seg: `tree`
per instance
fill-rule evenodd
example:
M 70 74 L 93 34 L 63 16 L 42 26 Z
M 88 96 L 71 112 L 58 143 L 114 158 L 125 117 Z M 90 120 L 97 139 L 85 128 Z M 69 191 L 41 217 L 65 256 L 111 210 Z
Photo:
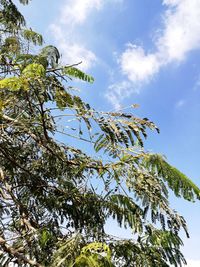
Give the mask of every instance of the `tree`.
M 180 251 L 182 243 L 178 233 L 182 228 L 188 236 L 185 220 L 169 207 L 168 187 L 178 196 L 190 201 L 200 197 L 200 190 L 185 175 L 167 163 L 161 155 L 147 153 L 142 145 L 149 129 L 159 131 L 154 123 L 145 118 L 141 119 L 136 117 L 131 113 L 117 112 L 97 112 L 80 98 L 72 86 L 68 85 L 71 79 L 79 79 L 92 83 L 94 79 L 77 68 L 77 64 L 64 66 L 60 65 L 60 54 L 55 46 L 44 46 L 37 54 L 33 54 L 31 47 L 35 45 L 43 45 L 42 35 L 25 28 L 25 20 L 11 0 L 0 0 L 1 33 L 0 62 L 1 75 L 0 86 L 0 211 L 1 224 L 0 228 L 1 266 L 6 266 L 10 263 L 20 266 L 49 266 L 53 267 L 72 266 L 76 267 L 87 266 L 125 266 L 129 267 L 142 266 L 179 266 L 186 261 Z M 111 216 L 119 225 L 132 229 L 133 235 L 129 240 L 111 236 L 104 229 L 105 223 Z M 91 156 L 74 146 L 73 137 L 82 143 L 86 143 L 96 151 Z M 59 133 L 65 136 L 64 143 L 59 137 Z M 23 5 L 29 1 L 21 1 Z

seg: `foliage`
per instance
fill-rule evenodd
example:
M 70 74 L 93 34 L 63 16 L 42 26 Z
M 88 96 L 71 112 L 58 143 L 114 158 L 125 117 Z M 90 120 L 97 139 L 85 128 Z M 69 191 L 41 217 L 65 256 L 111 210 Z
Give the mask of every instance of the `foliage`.
M 60 65 L 60 54 L 55 46 L 45 46 L 36 54 L 32 53 L 31 45 L 43 45 L 42 36 L 33 31 L 25 29 L 25 20 L 11 0 L 0 0 L 0 8 L 2 37 L 0 51 L 1 68 L 0 91 L 0 223 L 0 266 L 5 267 L 11 262 L 17 266 L 82 267 L 120 266 L 125 267 L 181 266 L 185 261 L 180 249 L 182 242 L 178 233 L 182 228 L 188 236 L 185 220 L 170 208 L 168 198 L 168 187 L 178 196 L 190 201 L 200 198 L 200 190 L 185 175 L 167 163 L 165 159 L 159 155 L 147 153 L 142 145 L 149 129 L 159 131 L 155 124 L 146 118 L 140 119 L 131 114 L 120 111 L 112 112 L 97 112 L 80 98 L 68 83 L 73 78 L 92 83 L 94 79 L 77 68 L 77 64 L 64 66 Z M 125 240 L 105 233 L 105 223 L 110 218 L 117 221 L 120 227 L 131 228 L 132 238 Z M 85 143 L 96 152 L 91 156 L 83 152 L 78 145 Z M 25 5 L 29 1 L 19 1 Z

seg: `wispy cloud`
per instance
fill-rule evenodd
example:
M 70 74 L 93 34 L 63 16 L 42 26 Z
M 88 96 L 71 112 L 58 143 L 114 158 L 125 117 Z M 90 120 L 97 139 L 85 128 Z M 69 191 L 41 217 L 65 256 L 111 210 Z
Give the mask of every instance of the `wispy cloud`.
M 186 101 L 184 99 L 180 99 L 180 100 L 176 102 L 175 106 L 176 108 L 180 108 L 186 104 Z
M 153 40 L 155 47 L 154 52 L 145 51 L 143 47 L 132 44 L 128 44 L 124 52 L 119 56 L 118 61 L 121 71 L 132 84 L 132 88 L 129 92 L 129 96 L 135 89 L 133 88 L 141 89 L 143 85 L 149 82 L 152 78 L 158 74 L 161 68 L 173 62 L 179 63 L 184 60 L 190 51 L 200 48 L 200 0 L 163 0 L 163 4 L 167 8 L 163 15 L 162 28 L 157 30 L 160 34 Z M 127 96 L 127 91 L 125 95 Z
M 73 39 L 73 35 L 71 34 L 66 34 L 66 33 L 63 26 L 61 25 L 52 24 L 51 26 L 50 24 L 50 29 L 55 41 L 57 46 L 61 52 L 62 54 L 62 60 L 64 64 L 70 64 L 77 63 L 81 61 L 83 63 L 80 65 L 83 70 L 88 70 L 97 60 L 97 58 L 95 54 L 90 50 L 85 47 L 81 42 L 77 42 Z
M 103 7 L 104 1 L 105 0 L 69 0 L 65 2 L 65 3 L 62 7 L 62 8 L 60 16 L 60 22 L 66 25 L 70 25 L 72 26 L 76 24 L 80 24 L 84 23 L 90 13 L 95 10 L 99 10 Z
M 200 13 L 200 4 L 199 0 L 164 0 L 163 4 L 169 7 L 165 14 L 164 19 L 164 28 L 163 33 L 157 41 L 158 52 L 162 55 L 163 61 L 166 60 L 166 64 L 174 60 L 181 61 L 187 56 L 187 53 L 195 49 L 200 48 L 200 19 L 199 21 Z
M 199 73 L 198 77 L 197 77 L 193 87 L 193 90 L 196 91 L 200 89 L 200 75 Z
M 57 46 L 62 53 L 62 59 L 64 63 L 74 63 L 82 61 L 81 68 L 87 70 L 93 66 L 98 60 L 95 54 L 88 46 L 87 38 L 87 34 L 84 30 L 84 23 L 89 19 L 90 15 L 101 10 L 106 4 L 111 3 L 120 3 L 124 0 L 65 0 L 57 17 L 55 23 L 52 23 L 49 28 L 53 36 Z M 84 35 L 80 33 L 84 32 Z
M 89 69 L 97 60 L 96 55 L 90 49 L 86 48 L 85 40 L 76 40 L 77 31 L 79 26 L 83 24 L 87 19 L 91 12 L 95 9 L 97 10 L 101 8 L 103 0 L 65 0 L 59 13 L 55 23 L 52 23 L 49 28 L 51 32 L 58 47 L 62 54 L 62 59 L 63 63 L 68 64 L 76 63 L 82 61 L 81 68 L 85 70 Z
M 110 85 L 106 93 L 105 92 L 105 96 L 110 102 L 114 108 L 115 109 L 117 110 L 121 108 L 121 105 L 120 100 L 122 97 L 124 98 L 128 96 L 130 91 L 132 90 L 132 86 L 131 82 L 127 81 L 123 81 L 120 83 L 118 83 Z

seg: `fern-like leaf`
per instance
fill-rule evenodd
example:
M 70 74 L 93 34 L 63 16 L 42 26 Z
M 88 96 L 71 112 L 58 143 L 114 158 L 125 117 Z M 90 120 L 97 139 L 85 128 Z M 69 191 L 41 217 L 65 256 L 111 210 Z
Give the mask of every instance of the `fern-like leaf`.
M 24 38 L 26 40 L 33 43 L 35 45 L 42 45 L 43 43 L 43 39 L 42 35 L 38 33 L 31 30 L 25 29 L 24 31 L 23 29 L 22 35 Z
M 195 197 L 200 200 L 200 190 L 188 177 L 165 161 L 163 157 L 157 154 L 151 154 L 146 157 L 145 156 L 144 162 L 147 167 L 157 172 L 158 175 L 166 181 L 168 185 L 172 190 L 175 194 L 177 197 L 183 196 L 186 200 L 193 201 Z
M 111 215 L 115 220 L 116 218 L 120 226 L 129 227 L 135 232 L 137 232 L 137 233 L 142 231 L 142 220 L 143 212 L 137 204 L 129 197 L 120 194 L 116 194 L 108 197 L 108 202 L 106 202 L 107 208 L 110 216 Z
M 94 78 L 91 76 L 78 69 L 74 67 L 66 67 L 68 66 L 64 67 L 62 73 L 63 71 L 63 75 L 67 75 L 71 77 L 79 79 L 87 82 L 92 83 L 94 82 Z

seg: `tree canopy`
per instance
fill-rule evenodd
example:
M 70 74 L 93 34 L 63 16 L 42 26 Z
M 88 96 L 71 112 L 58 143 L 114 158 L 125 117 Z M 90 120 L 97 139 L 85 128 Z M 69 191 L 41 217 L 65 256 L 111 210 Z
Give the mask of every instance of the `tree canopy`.
M 178 196 L 190 201 L 200 198 L 200 190 L 188 177 L 172 166 L 160 155 L 146 152 L 143 144 L 149 130 L 159 131 L 155 124 L 148 119 L 134 116 L 134 104 L 131 113 L 126 113 L 122 110 L 110 112 L 98 112 L 82 100 L 75 89 L 70 85 L 71 79 L 79 79 L 85 82 L 93 83 L 93 77 L 81 71 L 77 62 L 73 65 L 62 65 L 58 49 L 52 45 L 44 46 L 42 35 L 26 27 L 24 18 L 11 0 L 0 0 L 0 29 L 1 33 L 0 46 L 0 206 L 0 265 L 4 267 L 11 263 L 15 266 L 86 267 L 106 266 L 113 267 L 121 266 L 126 267 L 180 266 L 186 261 L 180 250 L 182 242 L 178 234 L 182 228 L 188 237 L 185 219 L 169 206 L 169 188 Z M 105 232 L 105 225 L 109 217 L 118 222 L 119 226 L 131 229 L 133 235 L 128 239 L 123 239 Z M 84 143 L 94 150 L 88 154 L 79 148 L 78 143 Z M 21 0 L 21 4 L 28 4 L 27 0 Z M 38 53 L 32 53 L 36 45 Z

